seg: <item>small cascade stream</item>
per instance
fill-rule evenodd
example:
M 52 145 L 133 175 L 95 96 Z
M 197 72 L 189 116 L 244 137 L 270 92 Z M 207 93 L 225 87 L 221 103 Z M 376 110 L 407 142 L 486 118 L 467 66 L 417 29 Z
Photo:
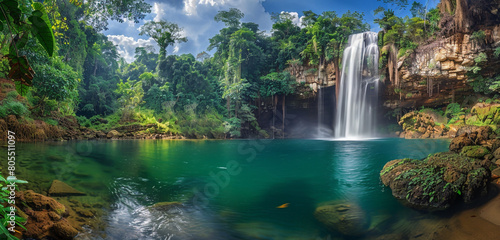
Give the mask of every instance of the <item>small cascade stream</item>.
M 336 138 L 354 139 L 371 138 L 376 135 L 376 109 L 378 100 L 379 84 L 378 62 L 379 56 L 378 41 L 378 37 L 377 33 L 371 32 L 366 32 L 349 36 L 349 41 L 343 55 L 341 79 L 335 119 L 335 124 L 334 129 Z

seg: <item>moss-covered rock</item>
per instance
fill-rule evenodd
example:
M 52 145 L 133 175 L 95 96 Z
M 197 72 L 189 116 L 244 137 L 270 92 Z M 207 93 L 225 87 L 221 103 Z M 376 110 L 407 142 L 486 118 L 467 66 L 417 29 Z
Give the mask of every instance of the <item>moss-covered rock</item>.
M 78 231 L 67 222 L 65 221 L 60 221 L 52 225 L 51 232 L 53 232 L 55 236 L 62 240 L 69 240 L 74 238 L 78 233 Z
M 27 220 L 24 226 L 26 230 L 22 232 L 22 239 L 59 239 L 66 240 L 72 239 L 78 234 L 78 230 L 65 218 L 68 214 L 68 210 L 65 206 L 54 199 L 34 192 L 31 189 L 26 191 L 19 192 L 15 195 L 19 200 L 18 208 L 20 213 L 23 212 L 22 216 L 27 219 Z
M 33 210 L 45 210 L 52 211 L 58 214 L 59 215 L 65 215 L 67 214 L 66 207 L 62 204 L 58 202 L 54 199 L 35 192 L 31 190 L 26 190 L 28 191 L 20 192 L 18 198 Z
M 479 121 L 485 122 L 487 121 L 491 123 L 489 124 L 500 124 L 500 104 L 493 104 L 477 103 L 472 109 L 471 113 L 476 116 Z
M 116 130 L 112 130 L 108 132 L 106 136 L 108 139 L 117 138 L 122 136 L 123 135 Z
M 413 111 L 404 115 L 399 122 L 399 125 L 401 125 L 404 131 L 401 135 L 407 138 L 435 138 L 444 137 L 447 133 L 447 129 L 443 123 L 446 123 L 446 118 L 434 112 L 430 111 L 426 112 Z
M 449 148 L 450 151 L 457 152 L 461 152 L 462 148 L 473 145 L 474 143 L 467 133 L 466 133 L 454 138 L 451 142 Z
M 454 153 L 449 152 L 434 154 L 423 160 L 406 159 L 394 160 L 387 163 L 382 170 L 380 174 L 383 184 L 391 188 L 393 196 L 399 199 L 403 200 L 411 206 L 416 208 L 435 209 L 445 209 L 450 207 L 458 198 L 462 198 L 465 202 L 469 202 L 487 190 L 487 183 L 490 178 L 490 174 L 486 167 L 487 163 L 477 159 Z
M 370 221 L 364 211 L 357 205 L 353 203 L 348 202 L 336 201 L 332 201 L 321 204 L 316 209 L 314 213 L 315 218 L 325 226 L 329 230 L 333 232 L 339 232 L 347 236 L 360 236 L 364 234 L 368 229 Z
M 465 146 L 461 151 L 462 155 L 473 158 L 477 158 L 480 159 L 484 157 L 491 152 L 485 147 L 481 146 Z

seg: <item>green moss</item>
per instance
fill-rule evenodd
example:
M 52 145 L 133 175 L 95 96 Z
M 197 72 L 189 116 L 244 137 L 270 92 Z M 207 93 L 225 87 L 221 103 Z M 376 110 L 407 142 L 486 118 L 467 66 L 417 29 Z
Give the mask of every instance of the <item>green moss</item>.
M 420 161 L 408 158 L 404 158 L 406 159 L 402 159 L 398 162 L 388 167 L 384 168 L 380 174 L 380 176 L 382 176 L 387 173 L 389 172 L 398 166 L 408 163 L 415 163 Z
M 482 146 L 467 146 L 462 149 L 461 154 L 468 157 L 477 158 L 482 158 L 486 155 L 490 153 L 489 150 Z

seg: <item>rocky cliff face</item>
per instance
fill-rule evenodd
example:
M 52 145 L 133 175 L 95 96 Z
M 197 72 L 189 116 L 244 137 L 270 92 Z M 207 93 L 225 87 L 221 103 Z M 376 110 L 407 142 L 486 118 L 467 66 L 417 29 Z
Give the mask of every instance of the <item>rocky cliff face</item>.
M 333 63 L 330 63 L 325 66 L 321 67 L 320 69 L 316 68 L 318 66 L 307 66 L 309 65 L 293 66 L 289 67 L 288 69 L 295 78 L 298 83 L 304 83 L 310 87 L 315 94 L 318 90 L 320 88 L 330 87 L 335 85 L 336 78 L 335 73 L 335 68 Z
M 463 102 L 474 93 L 467 83 L 467 71 L 477 63 L 473 60 L 483 53 L 489 58 L 485 65 L 481 66 L 486 74 L 493 74 L 500 62 L 493 54 L 495 48 L 500 46 L 500 23 L 498 15 L 498 1 L 482 1 L 458 0 L 454 10 L 448 0 L 442 0 L 439 6 L 443 15 L 440 25 L 442 29 L 435 40 L 422 44 L 411 53 L 397 59 L 395 70 L 397 76 L 388 76 L 386 83 L 385 106 L 393 109 L 397 108 L 442 107 L 453 102 Z M 477 39 L 472 38 L 474 32 L 484 32 L 484 37 Z

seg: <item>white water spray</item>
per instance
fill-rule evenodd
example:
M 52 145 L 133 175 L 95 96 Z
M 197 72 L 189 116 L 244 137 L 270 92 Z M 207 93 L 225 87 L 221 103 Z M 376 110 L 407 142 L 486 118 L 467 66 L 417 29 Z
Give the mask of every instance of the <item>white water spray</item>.
M 362 138 L 371 138 L 375 136 L 376 124 L 376 110 L 379 88 L 379 78 L 378 67 L 379 51 L 377 43 L 378 39 L 377 33 L 371 32 L 350 35 L 348 45 L 343 54 L 342 69 L 342 75 L 339 89 L 339 93 L 335 118 L 335 138 L 357 139 Z

